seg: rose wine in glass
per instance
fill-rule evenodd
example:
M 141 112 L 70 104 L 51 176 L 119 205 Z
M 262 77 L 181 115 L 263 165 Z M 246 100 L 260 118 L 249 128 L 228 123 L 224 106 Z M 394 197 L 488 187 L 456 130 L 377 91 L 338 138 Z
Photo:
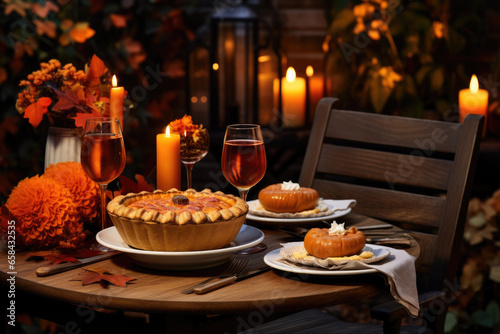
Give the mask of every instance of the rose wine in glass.
M 126 158 L 124 143 L 121 130 L 118 119 L 102 117 L 89 119 L 86 122 L 82 143 L 81 156 L 81 163 L 83 169 L 89 177 L 99 185 L 101 192 L 101 229 L 107 228 L 106 219 L 106 189 L 108 184 L 121 174 L 125 166 Z
M 263 139 L 260 126 L 253 124 L 238 124 L 228 126 L 225 134 L 221 165 L 224 176 L 230 183 L 238 189 L 241 199 L 246 200 L 249 189 L 259 182 L 265 174 L 266 168 L 266 159 Z
M 241 198 L 246 201 L 247 196 L 249 189 L 259 182 L 265 174 L 267 164 L 262 133 L 259 125 L 251 124 L 237 124 L 228 126 L 225 133 L 221 165 L 222 171 L 226 179 L 234 186 L 238 189 Z M 241 250 L 235 253 L 242 254 L 249 254 L 261 251 L 267 248 L 266 244 L 261 243 L 256 246 Z

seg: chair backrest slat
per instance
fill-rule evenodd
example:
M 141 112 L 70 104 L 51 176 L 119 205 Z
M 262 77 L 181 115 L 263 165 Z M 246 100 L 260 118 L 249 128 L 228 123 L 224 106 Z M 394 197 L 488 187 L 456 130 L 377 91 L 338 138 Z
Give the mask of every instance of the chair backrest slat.
M 453 162 L 448 160 L 441 160 L 427 157 L 422 154 L 412 154 L 412 155 L 389 152 L 378 150 L 336 145 L 324 144 L 319 160 L 317 172 L 329 173 L 341 176 L 349 176 L 361 179 L 365 179 L 387 183 L 389 187 L 394 183 L 439 190 L 446 190 L 448 185 L 448 180 Z M 414 167 L 418 164 L 418 168 Z
M 384 220 L 398 222 L 403 222 L 421 226 L 424 228 L 435 228 L 439 227 L 440 220 L 439 220 L 445 204 L 445 198 L 434 197 L 418 194 L 380 189 L 366 186 L 322 180 L 318 179 L 312 184 L 312 188 L 316 189 L 324 198 L 341 199 L 356 199 L 357 203 L 355 207 L 355 212 L 365 215 Z M 414 209 L 420 207 L 420 211 Z
M 339 139 L 359 141 L 373 144 L 388 145 L 396 145 L 417 150 L 447 152 L 451 153 L 455 152 L 458 138 L 460 132 L 454 131 L 461 124 L 420 119 L 399 117 L 381 117 L 377 114 L 366 114 L 362 117 L 355 113 L 343 110 L 337 110 L 331 116 L 325 136 Z
M 441 288 L 444 279 L 452 280 L 457 268 L 461 241 L 482 131 L 483 116 L 467 115 L 463 124 L 334 109 L 335 98 L 323 98 L 318 105 L 299 181 L 302 186 L 315 188 L 322 197 L 336 199 L 355 198 L 358 203 L 353 211 L 390 222 L 415 232 L 414 236 L 420 242 L 421 252 L 419 274 L 425 274 L 420 283 L 422 288 Z

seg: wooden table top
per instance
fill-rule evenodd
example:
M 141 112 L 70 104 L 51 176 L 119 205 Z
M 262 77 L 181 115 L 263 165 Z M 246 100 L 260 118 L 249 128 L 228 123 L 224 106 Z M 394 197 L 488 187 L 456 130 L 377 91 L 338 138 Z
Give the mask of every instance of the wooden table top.
M 206 278 L 222 271 L 222 266 L 214 268 L 194 271 L 160 271 L 141 267 L 133 263 L 126 254 L 121 254 L 111 259 L 88 265 L 93 268 L 105 268 L 111 273 L 124 275 L 137 279 L 124 288 L 111 285 L 104 289 L 99 283 L 82 286 L 79 276 L 83 269 L 79 268 L 45 277 L 38 277 L 35 273 L 35 269 L 43 265 L 43 262 L 26 261 L 28 252 L 17 252 L 16 257 L 16 289 L 23 292 L 56 301 L 109 309 L 156 313 L 191 314 L 236 314 L 248 313 L 261 307 L 271 307 L 276 311 L 286 312 L 337 304 L 372 296 L 388 291 L 383 276 L 376 274 L 367 274 L 352 276 L 319 276 L 299 274 L 272 270 L 203 295 L 191 294 L 181 294 L 182 290 L 202 281 Z M 266 253 L 280 247 L 280 243 L 296 241 L 291 235 L 255 225 L 265 233 L 264 243 L 269 247 L 265 251 L 250 255 L 234 255 L 248 257 L 251 269 L 264 266 L 263 258 Z M 380 221 L 351 213 L 342 218 L 348 227 L 354 224 L 358 226 L 380 224 Z M 1 261 L 0 266 L 0 276 L 2 284 L 6 284 L 6 279 L 10 277 L 7 261 Z M 420 250 L 416 241 L 407 251 L 417 257 Z

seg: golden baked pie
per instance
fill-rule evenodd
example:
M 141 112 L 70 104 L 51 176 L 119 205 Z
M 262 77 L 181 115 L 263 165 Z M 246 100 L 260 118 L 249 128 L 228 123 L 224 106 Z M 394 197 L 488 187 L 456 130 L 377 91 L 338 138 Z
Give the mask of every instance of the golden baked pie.
M 107 209 L 114 224 L 123 240 L 132 247 L 146 250 L 165 251 L 183 251 L 216 249 L 226 246 L 235 238 L 245 220 L 248 210 L 248 206 L 241 198 L 219 192 L 212 193 L 208 188 L 198 193 L 194 190 L 180 191 L 172 189 L 166 192 L 161 191 L 133 193 L 117 197 L 108 203 Z

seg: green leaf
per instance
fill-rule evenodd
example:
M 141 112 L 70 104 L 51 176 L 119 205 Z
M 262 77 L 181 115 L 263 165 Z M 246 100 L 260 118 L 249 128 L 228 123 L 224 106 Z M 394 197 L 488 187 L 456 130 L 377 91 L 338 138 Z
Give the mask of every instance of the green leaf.
M 431 91 L 439 93 L 441 92 L 443 88 L 445 75 L 445 71 L 443 66 L 439 66 L 432 71 L 431 76 L 431 81 L 430 85 Z
M 493 318 L 491 314 L 484 310 L 476 310 L 472 315 L 473 322 L 487 328 L 492 328 L 493 326 Z
M 355 17 L 352 11 L 352 10 L 347 9 L 343 9 L 336 15 L 331 24 L 329 28 L 329 32 L 332 36 L 336 36 L 340 34 L 344 34 L 346 29 L 348 29 L 350 25 L 354 23 L 355 21 Z
M 427 76 L 430 72 L 432 68 L 432 65 L 424 65 L 419 69 L 415 75 L 415 79 L 418 85 L 422 85 L 422 84 Z
M 458 54 L 465 48 L 466 42 L 463 36 L 453 29 L 450 28 L 446 37 L 446 41 L 448 49 L 451 54 Z
M 417 118 L 421 118 L 423 113 L 424 105 L 420 98 L 416 97 L 418 96 L 413 96 L 407 95 L 401 100 L 402 110 L 402 116 L 409 117 Z
M 495 300 L 493 300 L 487 305 L 486 309 L 486 313 L 487 312 L 491 315 L 493 322 L 494 327 L 498 327 L 500 323 L 500 308 L 498 304 Z
M 449 333 L 453 331 L 454 329 L 458 324 L 458 314 L 455 312 L 448 312 L 446 315 L 445 320 L 444 331 L 445 333 Z
M 391 94 L 393 90 L 393 88 L 382 86 L 382 79 L 379 75 L 371 78 L 370 85 L 370 100 L 374 109 L 377 113 L 381 113 Z

